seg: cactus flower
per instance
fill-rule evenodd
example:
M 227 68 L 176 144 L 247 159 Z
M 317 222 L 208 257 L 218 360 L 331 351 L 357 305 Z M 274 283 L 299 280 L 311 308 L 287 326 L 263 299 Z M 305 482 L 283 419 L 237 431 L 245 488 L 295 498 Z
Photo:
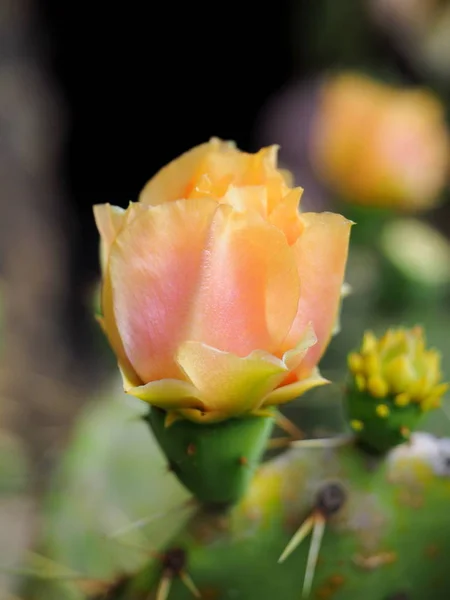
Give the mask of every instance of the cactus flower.
M 349 355 L 348 362 L 351 378 L 348 400 L 351 426 L 361 439 L 374 446 L 386 449 L 408 439 L 423 413 L 439 407 L 441 398 L 448 389 L 448 384 L 442 382 L 442 375 L 440 367 L 441 356 L 436 349 L 427 349 L 423 329 L 417 326 L 411 329 L 390 329 L 379 339 L 371 332 L 366 332 L 360 350 Z
M 329 186 L 346 200 L 365 206 L 388 207 L 409 211 L 425 210 L 436 204 L 449 176 L 449 138 L 445 122 L 445 110 L 438 98 L 426 90 L 398 88 L 377 82 L 365 76 L 351 73 L 345 73 L 330 78 L 324 82 L 311 137 L 311 148 L 312 158 L 316 171 Z
M 124 210 L 106 204 L 94 207 L 96 222 L 101 235 L 101 256 L 103 275 L 101 324 L 117 357 L 123 376 L 125 391 L 167 412 L 167 423 L 182 417 L 205 424 L 251 413 L 291 400 L 310 388 L 326 382 L 316 368 L 330 338 L 337 317 L 347 255 L 350 223 L 338 214 L 298 213 L 301 188 L 290 189 L 288 175 L 277 168 L 276 147 L 266 148 L 255 154 L 242 153 L 232 144 L 213 139 L 178 158 L 155 175 L 144 188 L 138 201 Z

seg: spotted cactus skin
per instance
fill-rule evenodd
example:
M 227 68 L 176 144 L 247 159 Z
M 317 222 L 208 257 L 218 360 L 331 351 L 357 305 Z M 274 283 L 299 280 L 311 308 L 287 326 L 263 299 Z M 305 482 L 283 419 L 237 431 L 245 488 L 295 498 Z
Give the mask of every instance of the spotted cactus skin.
M 177 421 L 169 427 L 165 427 L 165 412 L 153 408 L 145 418 L 150 425 L 154 435 L 163 450 L 168 461 L 171 472 L 175 474 L 185 487 L 192 492 L 196 499 L 204 504 L 229 504 L 237 502 L 245 492 L 262 458 L 273 428 L 274 420 L 272 413 L 265 417 L 250 417 L 230 420 L 206 426 L 186 420 Z
M 244 499 L 228 512 L 201 508 L 165 551 L 183 550 L 183 568 L 196 584 L 204 600 L 257 600 L 261 599 L 296 600 L 301 598 L 310 539 L 306 538 L 281 565 L 277 563 L 280 555 L 294 533 L 317 506 L 318 497 L 333 485 L 342 490 L 342 501 L 336 511 L 326 515 L 326 525 L 310 597 L 319 600 L 444 600 L 450 598 L 450 582 L 448 557 L 450 552 L 450 439 L 439 439 L 424 433 L 415 433 L 410 441 L 393 449 L 384 458 L 369 456 L 351 442 L 335 448 L 292 449 L 260 466 Z M 110 600 L 155 600 L 163 569 L 161 560 L 153 560 L 146 568 L 109 596 Z M 187 600 L 193 596 L 174 571 L 168 600 Z

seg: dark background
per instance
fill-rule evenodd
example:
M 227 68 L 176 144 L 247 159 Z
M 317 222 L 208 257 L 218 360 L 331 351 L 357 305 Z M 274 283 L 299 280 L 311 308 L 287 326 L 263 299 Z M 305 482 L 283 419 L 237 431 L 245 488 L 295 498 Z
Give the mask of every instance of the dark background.
M 43 3 L 43 16 L 52 68 L 63 94 L 69 118 L 68 136 L 64 157 L 64 167 L 70 200 L 81 232 L 76 236 L 77 244 L 81 242 L 83 251 L 77 253 L 76 267 L 86 276 L 93 277 L 94 263 L 92 256 L 97 250 L 97 236 L 92 217 L 91 204 L 107 202 L 123 205 L 136 198 L 141 188 L 156 170 L 187 149 L 214 136 L 235 140 L 241 148 L 252 149 L 254 126 L 260 109 L 270 95 L 293 75 L 293 59 L 290 37 L 287 33 L 291 16 L 290 1 L 282 0 L 264 7 L 261 3 L 228 2 L 222 5 L 207 3 L 162 3 L 138 2 L 110 4 L 91 3 L 87 11 L 85 6 L 54 1 Z
M 410 62 L 399 54 L 381 30 L 372 26 L 367 17 L 364 3 L 357 0 L 334 2 L 335 8 L 326 6 L 330 2 L 281 0 L 271 3 L 232 1 L 216 5 L 209 2 L 152 3 L 148 2 L 109 3 L 97 2 L 86 5 L 48 0 L 38 4 L 49 65 L 64 99 L 68 127 L 63 159 L 67 195 L 72 207 L 73 249 L 72 253 L 74 282 L 90 280 L 97 275 L 97 234 L 92 217 L 91 204 L 107 202 L 122 205 L 136 198 L 139 191 L 156 170 L 184 151 L 214 135 L 236 141 L 240 148 L 255 150 L 255 129 L 261 109 L 270 97 L 291 80 L 309 77 L 324 69 L 372 64 L 374 69 L 383 70 L 385 63 L 395 67 L 405 83 L 420 83 L 420 75 Z

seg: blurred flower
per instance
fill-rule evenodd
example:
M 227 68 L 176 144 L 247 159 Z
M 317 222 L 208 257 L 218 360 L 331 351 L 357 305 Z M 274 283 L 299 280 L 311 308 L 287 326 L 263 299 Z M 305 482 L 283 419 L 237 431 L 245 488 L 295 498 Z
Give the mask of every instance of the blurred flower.
M 417 326 L 411 329 L 390 329 L 379 339 L 371 332 L 366 332 L 360 350 L 349 355 L 348 364 L 351 376 L 351 382 L 348 394 L 349 415 L 352 427 L 364 441 L 379 449 L 386 449 L 409 438 L 421 415 L 425 412 L 439 407 L 441 398 L 448 389 L 448 384 L 442 382 L 442 375 L 440 367 L 441 355 L 436 349 L 427 349 L 423 329 Z
M 346 73 L 327 79 L 323 85 L 311 138 L 311 152 L 315 169 L 328 185 L 345 199 L 355 203 L 381 207 L 392 207 L 410 211 L 426 209 L 434 205 L 448 180 L 449 156 L 449 140 L 444 118 L 444 108 L 432 94 L 424 90 L 413 90 L 391 87 L 358 74 Z
M 302 189 L 289 189 L 286 173 L 277 170 L 276 147 L 266 148 L 254 155 L 240 152 L 233 144 L 214 139 L 183 155 L 161 170 L 145 187 L 139 201 L 125 210 L 99 204 L 94 210 L 102 241 L 103 286 L 102 295 L 102 325 L 118 358 L 127 392 L 168 411 L 168 423 L 181 416 L 199 422 L 218 421 L 291 400 L 310 388 L 325 383 L 315 368 L 330 338 L 337 316 L 347 254 L 350 222 L 336 214 L 298 213 L 297 208 Z

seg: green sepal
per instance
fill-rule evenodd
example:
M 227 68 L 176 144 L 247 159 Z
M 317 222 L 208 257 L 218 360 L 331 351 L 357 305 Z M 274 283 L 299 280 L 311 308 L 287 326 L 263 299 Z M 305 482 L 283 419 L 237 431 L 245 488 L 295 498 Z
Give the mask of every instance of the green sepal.
M 218 423 L 203 425 L 183 419 L 175 422 L 169 426 L 165 426 L 166 412 L 160 409 L 152 407 L 144 419 L 149 424 L 169 463 L 169 468 L 200 502 L 210 504 L 231 504 L 237 502 L 246 491 L 256 469 L 260 463 L 273 429 L 275 412 L 270 416 L 250 416 L 229 419 Z

